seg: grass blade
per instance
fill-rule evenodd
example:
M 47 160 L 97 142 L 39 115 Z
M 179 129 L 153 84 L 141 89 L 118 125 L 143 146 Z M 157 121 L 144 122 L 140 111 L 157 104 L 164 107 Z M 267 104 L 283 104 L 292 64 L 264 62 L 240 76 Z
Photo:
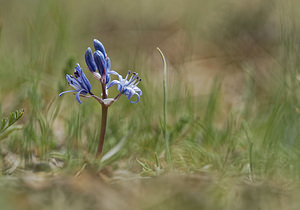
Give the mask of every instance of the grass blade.
M 161 56 L 163 63 L 163 72 L 164 70 L 163 77 L 163 91 L 164 99 L 163 104 L 164 122 L 164 131 L 165 145 L 166 157 L 166 161 L 169 163 L 171 163 L 171 158 L 169 146 L 169 137 L 167 129 L 167 66 L 166 62 L 165 57 L 161 50 L 157 47 L 156 49 L 157 49 Z

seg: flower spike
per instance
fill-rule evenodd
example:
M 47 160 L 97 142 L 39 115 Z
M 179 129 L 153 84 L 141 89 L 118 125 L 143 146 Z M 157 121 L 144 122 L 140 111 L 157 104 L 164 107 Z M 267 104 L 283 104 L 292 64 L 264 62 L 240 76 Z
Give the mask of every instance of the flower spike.
M 59 94 L 60 96 L 66 93 L 73 92 L 77 101 L 81 104 L 80 97 L 93 98 L 97 100 L 100 104 L 102 109 L 102 114 L 101 127 L 98 147 L 96 156 L 97 158 L 101 157 L 103 148 L 106 130 L 108 108 L 114 103 L 119 100 L 122 95 L 125 95 L 131 103 L 138 103 L 142 94 L 141 89 L 137 86 L 141 81 L 137 73 L 129 71 L 125 78 L 124 78 L 115 71 L 111 70 L 111 63 L 110 59 L 107 54 L 103 45 L 98 39 L 94 39 L 94 46 L 95 50 L 93 53 L 92 48 L 88 47 L 85 54 L 85 58 L 86 64 L 89 70 L 93 75 L 100 83 L 102 89 L 102 93 L 101 97 L 94 95 L 91 91 L 92 87 L 89 81 L 78 63 L 74 69 L 74 74 L 72 75 L 67 74 L 66 77 L 68 84 L 74 89 L 72 90 L 65 91 Z M 116 96 L 112 98 L 108 98 L 108 89 L 117 84 L 117 88 L 120 93 Z M 111 81 L 111 76 L 114 75 L 119 79 Z M 136 100 L 132 100 L 133 95 L 137 95 Z

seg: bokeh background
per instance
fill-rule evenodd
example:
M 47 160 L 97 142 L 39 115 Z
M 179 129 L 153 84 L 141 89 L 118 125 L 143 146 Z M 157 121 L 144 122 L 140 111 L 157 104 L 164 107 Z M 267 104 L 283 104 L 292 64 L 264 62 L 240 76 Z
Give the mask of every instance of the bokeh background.
M 1 188 L 10 190 L 0 190 L 0 203 L 8 209 L 218 209 L 297 209 L 299 202 L 297 198 L 300 168 L 299 95 L 299 11 L 300 5 L 297 1 L 265 0 L 244 1 L 236 0 L 185 0 L 125 0 L 121 1 L 89 0 L 84 1 L 58 0 L 0 0 L 0 112 L 3 117 L 18 109 L 24 109 L 24 115 L 19 121 L 21 130 L 0 141 L 2 174 L 0 178 Z M 78 104 L 71 93 L 58 97 L 60 92 L 70 89 L 65 79 L 65 74 L 72 74 L 76 63 L 80 64 L 91 82 L 95 93 L 100 94 L 100 87 L 88 71 L 84 59 L 85 50 L 91 45 L 95 37 L 102 42 L 112 62 L 112 68 L 125 76 L 129 69 L 138 72 L 143 80 L 139 86 L 143 91 L 140 103 L 133 105 L 124 97 L 110 108 L 107 136 L 103 153 L 110 151 L 120 142 L 124 142 L 118 152 L 104 164 L 96 163 L 94 159 L 98 139 L 101 115 L 99 104 L 90 99 L 83 99 L 83 105 Z M 166 56 L 168 68 L 167 91 L 167 118 L 172 160 L 172 165 L 165 161 L 163 126 L 163 64 L 155 47 L 160 48 Z M 117 91 L 112 89 L 111 96 L 117 95 Z

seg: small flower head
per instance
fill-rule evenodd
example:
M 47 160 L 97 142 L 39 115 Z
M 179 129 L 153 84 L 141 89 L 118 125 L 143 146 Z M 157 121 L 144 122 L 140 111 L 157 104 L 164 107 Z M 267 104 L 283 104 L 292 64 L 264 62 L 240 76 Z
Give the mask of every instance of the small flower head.
M 139 102 L 140 98 L 140 97 L 142 94 L 142 93 L 141 89 L 136 86 L 141 82 L 141 80 L 138 76 L 138 74 L 134 72 L 131 74 L 131 72 L 129 70 L 128 73 L 124 79 L 121 75 L 117 75 L 119 76 L 119 80 L 114 80 L 108 84 L 107 89 L 108 89 L 114 85 L 117 85 L 117 89 L 128 98 L 128 99 L 131 103 L 135 103 Z M 135 95 L 137 95 L 137 100 L 135 101 L 129 100 Z M 129 79 L 127 78 L 131 75 L 131 76 Z
M 89 94 L 92 88 L 91 85 L 89 81 L 83 72 L 79 64 L 75 65 L 74 76 L 70 75 L 67 74 L 66 77 L 67 80 L 69 85 L 75 89 L 73 90 L 65 91 L 59 94 L 59 96 L 63 95 L 64 93 L 71 92 L 76 92 L 76 94 L 75 96 L 77 101 L 81 104 L 80 97 L 79 99 L 80 94 L 84 95 Z
M 98 79 L 99 81 L 103 76 L 103 80 L 105 79 L 106 84 L 110 82 L 110 75 L 113 74 L 118 75 L 115 71 L 111 71 L 111 63 L 109 58 L 102 43 L 98 40 L 94 38 L 94 44 L 95 52 L 93 53 L 90 47 L 87 50 L 85 56 L 86 63 L 89 69 L 94 75 L 94 77 Z

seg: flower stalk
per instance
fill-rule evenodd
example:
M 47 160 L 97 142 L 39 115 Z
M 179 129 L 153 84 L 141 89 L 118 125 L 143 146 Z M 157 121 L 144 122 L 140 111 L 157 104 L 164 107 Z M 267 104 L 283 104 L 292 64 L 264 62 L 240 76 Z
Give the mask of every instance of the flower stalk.
M 99 142 L 96 156 L 97 158 L 101 158 L 103 149 L 104 141 L 106 132 L 107 116 L 108 110 L 108 106 L 104 105 L 101 105 L 102 109 L 102 113 L 101 128 Z

